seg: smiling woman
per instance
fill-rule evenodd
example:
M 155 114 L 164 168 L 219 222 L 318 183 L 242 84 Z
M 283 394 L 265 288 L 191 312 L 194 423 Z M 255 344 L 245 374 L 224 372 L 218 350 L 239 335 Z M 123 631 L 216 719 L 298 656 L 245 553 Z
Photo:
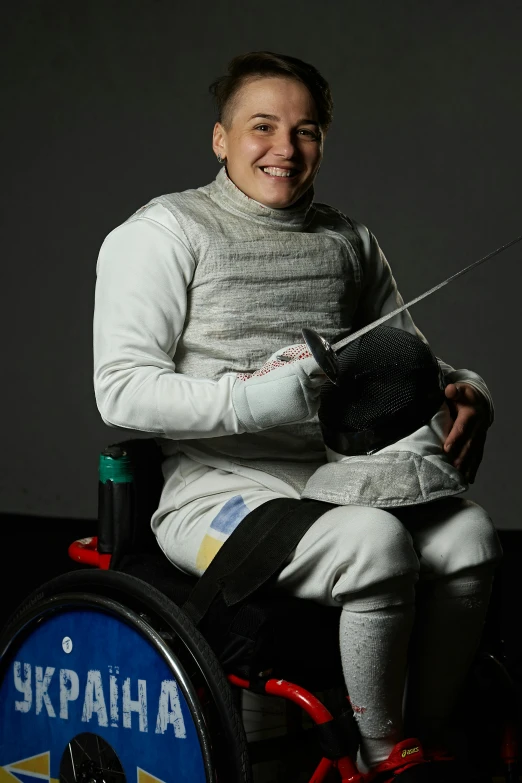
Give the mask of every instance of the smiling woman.
M 219 110 L 212 137 L 213 151 L 224 165 L 210 185 L 154 198 L 106 237 L 98 261 L 94 327 L 95 393 L 105 423 L 156 435 L 163 451 L 164 489 L 151 523 L 160 547 L 176 567 L 200 576 L 237 528 L 266 513 L 275 525 L 291 504 L 297 518 L 316 499 L 310 526 L 278 573 L 276 587 L 325 605 L 341 606 L 340 649 L 345 680 L 361 737 L 359 763 L 367 781 L 426 780 L 425 769 L 437 770 L 430 780 L 467 780 L 465 773 L 452 759 L 445 729 L 483 628 L 494 568 L 501 552 L 493 526 L 484 509 L 458 497 L 477 470 L 493 407 L 484 381 L 470 370 L 455 370 L 434 357 L 437 407 L 381 449 L 366 423 L 345 434 L 343 454 L 325 447 L 318 410 L 325 422 L 327 379 L 302 341 L 302 327 L 312 328 L 330 341 L 347 335 L 403 304 L 390 269 L 373 233 L 333 207 L 314 202 L 314 187 L 333 110 L 329 86 L 316 68 L 291 56 L 255 51 L 232 59 L 225 74 L 210 85 Z M 407 332 L 407 343 L 425 341 L 406 310 L 389 322 L 390 333 Z M 401 712 L 409 663 L 406 723 Z M 387 391 L 378 383 L 366 394 L 382 397 Z
M 292 205 L 308 190 L 316 175 L 322 159 L 323 141 L 313 100 L 307 88 L 294 80 L 279 78 L 257 80 L 241 88 L 228 132 L 221 123 L 217 123 L 214 130 L 213 148 L 226 162 L 229 175 L 244 193 L 267 206 L 275 208 L 284 208 Z
M 232 85 L 228 83 L 228 89 L 218 81 L 214 86 L 216 97 L 221 102 L 220 112 L 221 120 L 216 123 L 213 136 L 213 150 L 226 163 L 228 174 L 242 192 L 261 203 L 274 208 L 285 208 L 295 203 L 308 189 L 315 178 L 322 159 L 324 137 L 331 119 L 332 105 L 328 89 L 316 90 L 325 107 L 320 110 L 307 84 L 292 73 L 283 74 L 263 77 L 249 74 L 241 78 L 237 75 Z M 236 58 L 231 69 L 240 74 L 243 58 Z M 309 83 L 311 74 L 305 74 Z

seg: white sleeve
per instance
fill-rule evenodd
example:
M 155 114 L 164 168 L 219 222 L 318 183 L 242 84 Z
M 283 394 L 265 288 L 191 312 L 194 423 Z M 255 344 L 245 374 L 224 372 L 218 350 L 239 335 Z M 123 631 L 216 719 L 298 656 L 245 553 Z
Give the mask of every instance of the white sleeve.
M 389 265 L 374 235 L 365 226 L 355 224 L 363 244 L 362 290 L 353 325 L 354 331 L 401 306 L 403 302 Z M 493 400 L 484 380 L 475 372 L 465 369 L 457 369 L 438 358 L 446 383 L 467 382 L 483 395 L 488 405 L 490 414 L 490 424 L 494 417 Z M 408 311 L 408 309 L 388 321 L 389 325 L 414 333 L 426 341 L 424 336 L 415 325 Z
M 403 305 L 403 300 L 399 292 L 389 264 L 374 235 L 364 225 L 356 224 L 358 232 L 363 244 L 363 262 L 361 271 L 362 281 L 361 293 L 354 319 L 353 329 L 356 330 Z M 426 342 L 425 338 L 415 325 L 408 311 L 408 309 L 389 320 L 386 324 L 404 330 L 417 335 Z
M 98 259 L 94 317 L 94 386 L 97 405 L 105 424 L 155 434 L 173 439 L 215 437 L 244 431 L 233 409 L 231 391 L 237 376 L 229 372 L 217 381 L 188 377 L 176 372 L 173 357 L 186 318 L 187 292 L 196 265 L 176 219 L 162 205 L 152 205 L 110 233 L 103 243 Z

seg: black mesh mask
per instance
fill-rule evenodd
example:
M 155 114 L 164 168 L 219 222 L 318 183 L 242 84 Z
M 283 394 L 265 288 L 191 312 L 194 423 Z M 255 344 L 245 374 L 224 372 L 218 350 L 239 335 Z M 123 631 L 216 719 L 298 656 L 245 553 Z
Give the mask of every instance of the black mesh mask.
M 428 345 L 415 335 L 398 328 L 380 325 L 347 345 L 337 353 L 339 364 L 339 386 L 327 381 L 322 388 L 318 414 L 325 444 L 334 451 L 345 455 L 370 454 L 405 437 L 429 421 L 445 400 L 443 375 L 436 358 Z

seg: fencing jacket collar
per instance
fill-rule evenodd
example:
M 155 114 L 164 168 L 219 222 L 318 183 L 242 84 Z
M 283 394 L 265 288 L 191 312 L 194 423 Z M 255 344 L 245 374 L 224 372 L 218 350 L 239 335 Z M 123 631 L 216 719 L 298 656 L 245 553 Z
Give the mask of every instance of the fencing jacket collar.
M 314 189 L 312 185 L 295 203 L 288 207 L 275 209 L 267 206 L 251 198 L 242 192 L 232 181 L 227 174 L 226 167 L 223 167 L 208 190 L 208 195 L 218 206 L 238 216 L 249 219 L 260 224 L 264 224 L 271 229 L 291 231 L 302 231 L 309 222 L 313 213 L 312 204 L 314 197 Z

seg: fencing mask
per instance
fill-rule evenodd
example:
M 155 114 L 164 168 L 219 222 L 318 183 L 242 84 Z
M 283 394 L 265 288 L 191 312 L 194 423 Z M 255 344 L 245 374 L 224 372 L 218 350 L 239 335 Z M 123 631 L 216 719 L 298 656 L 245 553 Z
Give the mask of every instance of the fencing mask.
M 346 455 L 371 454 L 405 437 L 429 421 L 445 401 L 443 374 L 437 360 L 429 346 L 414 334 L 386 325 L 380 325 L 348 344 L 337 353 L 339 367 L 338 386 L 327 380 L 322 388 L 318 414 L 325 444 L 335 452 Z

